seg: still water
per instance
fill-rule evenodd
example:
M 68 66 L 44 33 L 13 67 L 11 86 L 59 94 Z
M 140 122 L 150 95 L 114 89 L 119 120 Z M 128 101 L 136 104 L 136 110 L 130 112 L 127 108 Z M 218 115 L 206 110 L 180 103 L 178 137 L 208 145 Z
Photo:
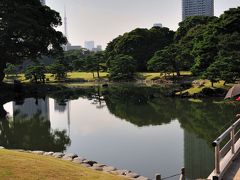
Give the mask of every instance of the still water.
M 192 102 L 186 99 L 168 98 L 162 96 L 163 92 L 156 88 L 132 87 L 110 87 L 103 90 L 96 88 L 87 89 L 76 92 L 65 92 L 50 96 L 38 98 L 27 98 L 22 100 L 12 101 L 4 104 L 3 106 L 8 115 L 8 120 L 0 122 L 0 145 L 10 148 L 16 148 L 36 150 L 72 152 L 92 160 L 114 166 L 120 169 L 128 169 L 150 178 L 153 178 L 156 173 L 160 173 L 164 177 L 179 173 L 181 168 L 185 166 L 188 179 L 191 179 L 208 176 L 213 169 L 214 156 L 211 142 L 230 124 L 238 107 L 215 102 L 215 100 L 211 100 L 200 102 Z

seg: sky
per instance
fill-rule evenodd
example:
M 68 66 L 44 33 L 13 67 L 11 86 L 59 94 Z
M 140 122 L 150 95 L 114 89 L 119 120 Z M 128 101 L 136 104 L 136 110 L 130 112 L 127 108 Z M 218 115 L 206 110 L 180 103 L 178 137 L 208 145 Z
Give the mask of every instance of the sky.
M 104 49 L 109 41 L 117 37 L 136 28 L 151 28 L 154 23 L 162 23 L 164 27 L 167 27 L 172 30 L 176 30 L 178 28 L 178 24 L 181 20 L 181 0 L 46 0 L 47 5 L 61 14 L 62 18 L 64 17 L 64 5 L 66 7 L 68 22 L 68 36 L 69 42 L 73 45 L 79 45 L 83 46 L 85 41 L 89 41 L 91 40 L 95 41 L 95 45 L 102 45 Z M 215 5 L 214 12 L 215 16 L 218 16 L 230 8 L 240 6 L 240 0 L 215 0 Z M 63 27 L 56 28 L 63 32 Z

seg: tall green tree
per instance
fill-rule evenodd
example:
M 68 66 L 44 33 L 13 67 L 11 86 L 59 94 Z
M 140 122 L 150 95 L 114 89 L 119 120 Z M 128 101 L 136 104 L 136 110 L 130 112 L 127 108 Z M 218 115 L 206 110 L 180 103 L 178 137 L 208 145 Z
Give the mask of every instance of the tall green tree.
M 103 51 L 98 51 L 100 52 L 93 52 L 86 56 L 85 61 L 85 70 L 93 73 L 93 77 L 95 77 L 94 74 L 94 72 L 97 72 L 97 77 L 100 78 L 100 71 L 106 70 L 106 63 L 105 56 Z
M 121 55 L 115 56 L 115 58 L 111 60 L 111 64 L 109 69 L 110 79 L 111 80 L 116 81 L 127 80 L 133 80 L 136 70 L 136 66 L 137 66 L 136 62 L 131 56 L 125 55 L 119 54 Z
M 235 61 L 238 61 L 239 41 L 238 37 L 240 33 L 240 7 L 236 8 L 233 8 L 226 11 L 217 19 L 208 24 L 205 28 L 202 34 L 194 43 L 193 52 L 195 59 L 195 63 L 192 69 L 193 74 L 200 75 L 204 75 L 205 71 L 208 75 L 210 71 L 207 73 L 206 71 L 211 70 L 216 68 L 210 67 L 211 66 L 225 67 L 222 71 L 224 70 L 225 78 L 233 72 L 237 72 L 233 69 L 236 69 L 231 62 L 235 62 L 235 64 L 239 64 Z M 227 62 L 228 66 L 224 66 L 221 64 L 226 64 Z M 223 78 L 223 73 L 220 74 L 221 78 Z M 230 64 L 232 64 L 231 66 L 235 68 L 230 68 Z M 236 76 L 232 74 L 231 77 Z
M 58 12 L 52 10 L 47 6 L 42 6 L 39 0 L 1 0 L 0 3 L 0 70 L 0 82 L 2 82 L 4 75 L 4 70 L 6 67 L 6 63 L 10 63 L 15 64 L 25 59 L 35 59 L 44 55 L 54 54 L 55 53 L 62 50 L 61 44 L 66 43 L 66 38 L 64 38 L 63 34 L 55 29 L 57 26 L 61 25 L 61 18 Z
M 167 73 L 176 72 L 178 76 L 180 76 L 181 62 L 180 64 L 178 53 L 179 53 L 178 48 L 175 44 L 173 44 L 167 47 L 162 50 L 156 52 L 154 56 L 148 61 L 148 69 L 151 70 L 162 73 L 166 74 Z
M 36 84 L 37 83 L 40 82 L 45 83 L 45 77 L 46 69 L 44 65 L 36 65 L 32 66 L 29 66 L 26 71 L 25 74 L 25 78 L 27 79 L 34 80 Z
M 120 54 L 128 55 L 133 57 L 137 64 L 137 71 L 146 71 L 147 69 L 147 61 L 153 56 L 155 52 L 162 49 L 167 46 L 173 42 L 174 33 L 175 32 L 168 29 L 169 28 L 164 28 L 154 27 L 149 30 L 147 29 L 142 29 L 138 28 L 130 32 L 116 38 L 107 45 L 106 51 L 106 55 L 110 61 L 108 62 L 109 66 L 111 64 L 110 60 L 115 58 L 114 57 L 119 55 Z

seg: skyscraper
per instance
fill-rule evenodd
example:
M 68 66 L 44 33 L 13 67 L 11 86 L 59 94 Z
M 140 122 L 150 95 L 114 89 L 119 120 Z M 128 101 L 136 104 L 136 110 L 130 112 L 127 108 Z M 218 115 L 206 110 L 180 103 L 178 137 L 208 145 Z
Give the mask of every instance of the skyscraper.
M 84 47 L 90 51 L 93 51 L 94 49 L 94 41 L 85 41 L 84 46 Z
M 201 15 L 206 16 L 214 16 L 214 0 L 182 0 L 182 17 L 183 21 L 186 17 L 193 16 Z
M 45 0 L 40 0 L 40 1 L 42 5 L 46 5 L 46 4 Z
M 73 46 L 69 41 L 68 32 L 67 17 L 66 7 L 64 7 L 64 34 L 68 41 L 66 45 L 63 46 L 64 51 L 77 50 L 81 49 L 81 46 L 77 45 Z

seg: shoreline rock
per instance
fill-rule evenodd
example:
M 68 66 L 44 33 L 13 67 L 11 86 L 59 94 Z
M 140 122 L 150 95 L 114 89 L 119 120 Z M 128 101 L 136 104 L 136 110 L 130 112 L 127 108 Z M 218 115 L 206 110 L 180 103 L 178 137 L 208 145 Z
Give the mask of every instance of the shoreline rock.
M 97 161 L 87 160 L 87 159 L 72 153 L 67 154 L 59 152 L 49 152 L 39 151 L 21 150 L 14 150 L 16 151 L 30 153 L 38 155 L 47 156 L 60 159 L 60 160 L 64 160 L 79 164 L 80 164 L 85 167 L 92 169 L 92 170 L 105 172 L 107 173 L 125 177 L 129 179 L 144 180 L 150 180 L 149 178 L 142 176 L 129 170 L 120 170 L 112 166 L 110 166 L 96 162 Z M 0 146 L 0 149 L 6 149 L 2 146 Z

